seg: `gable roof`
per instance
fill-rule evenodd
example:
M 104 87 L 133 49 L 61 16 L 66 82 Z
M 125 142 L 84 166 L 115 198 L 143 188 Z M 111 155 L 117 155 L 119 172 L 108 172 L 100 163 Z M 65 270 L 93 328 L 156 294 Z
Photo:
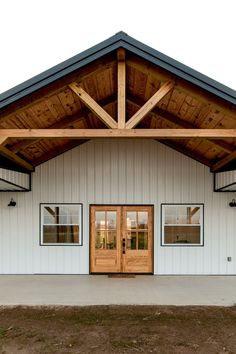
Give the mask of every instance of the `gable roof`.
M 70 88 L 70 84 L 74 82 L 78 84 L 117 122 L 117 67 L 118 61 L 117 54 L 120 48 L 125 50 L 126 78 L 126 123 L 152 96 L 166 82 L 170 80 L 174 83 L 174 87 L 137 125 L 136 129 L 182 129 L 203 129 L 207 128 L 216 129 L 236 129 L 236 91 L 229 88 L 132 38 L 122 31 L 110 38 L 5 92 L 0 95 L 0 131 L 6 129 L 49 129 L 102 129 L 106 126 L 84 103 Z M 24 169 L 32 169 L 41 163 L 82 143 L 88 141 L 83 138 L 72 140 L 65 138 L 50 140 L 43 138 L 38 138 L 29 140 L 10 137 L 2 147 L 0 139 L 0 165 L 2 156 Z M 215 170 L 234 168 L 236 159 L 236 137 L 230 135 L 230 138 L 220 137 L 216 139 L 187 137 L 180 139 L 167 138 L 160 141 L 184 154 L 201 162 Z
M 121 47 L 157 65 L 182 78 L 235 105 L 236 103 L 236 91 L 222 84 L 179 62 L 156 50 L 146 45 L 131 37 L 124 32 L 121 31 L 108 39 L 57 65 L 1 94 L 0 95 L 0 109 L 27 95 L 39 89 L 88 64 Z

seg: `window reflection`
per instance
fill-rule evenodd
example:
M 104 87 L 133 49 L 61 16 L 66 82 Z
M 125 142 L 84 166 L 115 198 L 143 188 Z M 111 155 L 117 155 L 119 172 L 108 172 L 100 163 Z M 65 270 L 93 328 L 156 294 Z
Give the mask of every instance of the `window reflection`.
M 116 211 L 97 211 L 96 210 L 95 215 L 96 238 L 95 245 L 96 249 L 116 249 L 117 227 L 116 228 L 117 218 Z

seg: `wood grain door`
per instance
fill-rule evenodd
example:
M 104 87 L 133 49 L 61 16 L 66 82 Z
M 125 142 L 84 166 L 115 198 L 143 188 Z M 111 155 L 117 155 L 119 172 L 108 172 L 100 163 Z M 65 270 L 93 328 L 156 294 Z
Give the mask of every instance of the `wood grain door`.
M 153 236 L 152 232 L 153 226 L 153 206 L 138 206 L 91 206 L 90 213 L 90 273 L 152 273 L 152 260 Z
M 151 206 L 124 206 L 122 209 L 122 255 L 122 272 L 127 273 L 152 273 L 153 269 L 153 258 L 152 254 L 153 244 L 153 234 L 152 236 L 153 224 L 152 220 L 153 218 L 153 211 Z

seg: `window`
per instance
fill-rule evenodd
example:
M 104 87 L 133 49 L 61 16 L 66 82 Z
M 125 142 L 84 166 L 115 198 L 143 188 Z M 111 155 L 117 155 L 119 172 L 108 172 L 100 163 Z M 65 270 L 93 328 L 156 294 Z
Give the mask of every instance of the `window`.
M 161 204 L 162 226 L 162 245 L 167 246 L 203 246 L 203 204 Z
M 82 245 L 82 204 L 41 204 L 41 240 L 40 245 Z

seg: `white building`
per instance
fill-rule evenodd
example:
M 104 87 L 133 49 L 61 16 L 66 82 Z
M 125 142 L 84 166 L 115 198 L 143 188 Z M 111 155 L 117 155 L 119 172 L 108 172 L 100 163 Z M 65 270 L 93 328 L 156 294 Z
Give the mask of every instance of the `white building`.
M 236 176 L 235 168 L 236 108 L 236 92 L 216 82 L 148 47 L 121 32 L 98 45 L 18 86 L 0 95 L 0 274 L 78 274 L 124 272 L 130 273 L 177 274 L 236 274 L 236 222 L 234 205 Z

